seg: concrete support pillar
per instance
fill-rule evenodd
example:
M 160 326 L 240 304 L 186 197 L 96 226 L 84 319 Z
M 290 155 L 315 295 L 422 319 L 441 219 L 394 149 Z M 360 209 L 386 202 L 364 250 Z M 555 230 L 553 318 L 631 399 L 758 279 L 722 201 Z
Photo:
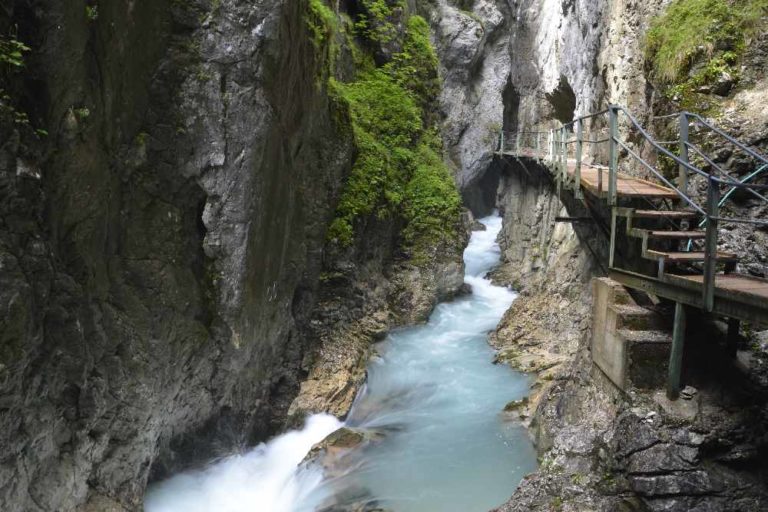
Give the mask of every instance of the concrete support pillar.
M 675 400 L 679 398 L 681 387 L 681 379 L 686 323 L 686 310 L 683 304 L 678 302 L 675 306 L 675 313 L 673 331 L 672 346 L 670 356 L 668 381 L 667 386 L 667 395 L 670 400 Z

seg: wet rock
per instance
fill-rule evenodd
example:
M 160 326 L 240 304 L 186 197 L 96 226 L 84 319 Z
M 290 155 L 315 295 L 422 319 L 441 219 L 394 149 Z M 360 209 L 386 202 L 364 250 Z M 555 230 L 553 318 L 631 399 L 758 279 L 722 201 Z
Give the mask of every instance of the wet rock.
M 649 448 L 632 454 L 628 458 L 628 464 L 627 471 L 631 474 L 654 473 L 676 471 L 685 471 L 693 469 L 698 463 L 699 459 L 699 450 L 694 447 L 671 444 L 657 444 Z
M 709 473 L 704 471 L 691 471 L 682 473 L 656 476 L 630 476 L 629 481 L 634 492 L 646 497 L 680 495 L 692 496 L 712 494 L 723 490 L 723 484 Z
M 694 387 L 690 386 L 687 386 L 681 390 L 680 394 L 681 398 L 682 398 L 686 400 L 690 400 L 694 398 L 698 391 Z

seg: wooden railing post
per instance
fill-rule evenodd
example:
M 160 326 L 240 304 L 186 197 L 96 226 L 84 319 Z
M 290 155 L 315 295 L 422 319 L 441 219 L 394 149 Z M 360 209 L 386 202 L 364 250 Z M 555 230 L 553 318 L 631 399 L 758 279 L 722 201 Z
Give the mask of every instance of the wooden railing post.
M 568 182 L 567 167 L 567 130 L 564 126 L 561 129 L 561 176 L 562 182 L 566 187 Z
M 519 157 L 521 154 L 521 141 L 522 133 L 518 131 L 516 137 L 516 153 Z
M 500 132 L 500 140 L 499 149 L 500 153 L 504 154 L 504 133 L 503 128 Z
M 612 104 L 609 108 L 610 141 L 609 144 L 609 173 L 608 196 L 608 204 L 615 207 L 617 203 L 617 186 L 618 164 L 618 107 Z
M 580 119 L 576 121 L 576 163 L 574 179 L 574 185 L 575 197 L 578 199 L 582 199 L 581 182 L 581 173 L 583 146 L 583 121 Z
M 688 144 L 689 138 L 689 124 L 687 114 L 684 112 L 680 114 L 679 121 L 680 143 L 680 159 L 687 164 L 689 160 Z M 687 173 L 688 171 L 685 165 L 679 164 L 679 173 L 678 186 L 679 190 L 685 194 L 687 194 L 688 182 Z
M 720 193 L 719 184 L 710 173 L 706 209 L 707 213 L 706 218 L 707 226 L 706 230 L 704 272 L 702 289 L 704 306 L 706 311 L 711 312 L 714 306 L 714 298 L 717 263 L 718 237 L 718 224 Z

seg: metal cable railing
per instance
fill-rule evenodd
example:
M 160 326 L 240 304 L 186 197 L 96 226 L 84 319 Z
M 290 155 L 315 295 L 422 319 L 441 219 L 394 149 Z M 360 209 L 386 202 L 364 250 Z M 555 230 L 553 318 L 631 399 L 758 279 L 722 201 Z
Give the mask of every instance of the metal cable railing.
M 714 298 L 714 281 L 717 262 L 718 223 L 737 223 L 768 226 L 768 220 L 729 216 L 724 218 L 719 211 L 736 189 L 742 189 L 768 205 L 768 198 L 757 191 L 768 189 L 768 185 L 753 183 L 751 179 L 760 173 L 753 173 L 746 179 L 735 179 L 690 139 L 690 125 L 693 121 L 700 130 L 711 136 L 721 138 L 754 160 L 768 166 L 768 158 L 722 131 L 697 114 L 685 112 L 655 117 L 651 119 L 678 119 L 679 141 L 657 141 L 626 108 L 613 104 L 607 109 L 580 117 L 547 132 L 539 131 L 501 132 L 499 150 L 503 154 L 532 157 L 550 164 L 556 176 L 559 192 L 561 184 L 571 185 L 578 198 L 582 198 L 581 183 L 581 170 L 584 163 L 584 146 L 608 143 L 608 184 L 607 197 L 609 205 L 615 209 L 618 205 L 617 183 L 621 156 L 629 156 L 634 163 L 644 169 L 676 194 L 680 200 L 703 217 L 701 227 L 706 226 L 703 293 L 706 309 L 712 310 Z M 621 137 L 621 129 L 636 133 L 640 141 L 657 156 L 668 159 L 678 170 L 676 182 L 659 170 L 658 166 L 641 155 L 637 147 Z M 688 192 L 689 180 L 696 177 L 707 181 L 706 198 L 702 202 Z M 607 123 L 593 131 L 601 132 L 607 126 L 609 136 L 592 140 L 596 134 L 591 131 L 585 134 L 584 126 L 587 120 L 593 129 L 596 120 L 607 116 Z M 597 169 L 597 189 L 599 197 L 603 192 L 603 170 Z M 707 171 L 690 160 L 690 153 L 708 165 Z M 611 267 L 615 245 L 615 227 L 611 236 Z M 572 176 L 567 170 L 572 155 L 576 165 Z M 678 145 L 678 154 L 666 147 Z M 720 188 L 731 187 L 723 197 Z

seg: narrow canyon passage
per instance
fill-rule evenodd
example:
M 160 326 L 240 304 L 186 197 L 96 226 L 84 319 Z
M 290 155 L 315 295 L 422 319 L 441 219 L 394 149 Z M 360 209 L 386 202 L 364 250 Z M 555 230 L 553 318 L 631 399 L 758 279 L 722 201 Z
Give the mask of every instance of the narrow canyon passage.
M 528 391 L 528 378 L 502 365 L 493 365 L 494 353 L 485 340 L 515 298 L 514 292 L 493 285 L 484 275 L 500 261 L 496 238 L 501 228 L 501 217 L 494 216 L 481 220 L 488 230 L 474 232 L 464 255 L 466 266 L 465 280 L 472 288 L 472 294 L 438 305 L 427 324 L 395 331 L 378 347 L 379 355 L 370 362 L 367 382 L 344 425 L 365 434 L 367 441 L 334 461 L 329 455 L 324 458 L 325 474 L 316 465 L 299 465 L 312 446 L 343 425 L 334 418 L 322 414 L 310 418 L 302 431 L 289 432 L 245 454 L 217 462 L 205 470 L 176 476 L 151 488 L 146 499 L 147 512 L 249 511 L 267 512 L 364 509 L 374 506 L 398 512 L 483 512 L 503 503 L 512 493 L 524 475 L 536 468 L 534 449 L 523 426 L 505 420 L 502 411 L 506 403 L 524 397 Z

